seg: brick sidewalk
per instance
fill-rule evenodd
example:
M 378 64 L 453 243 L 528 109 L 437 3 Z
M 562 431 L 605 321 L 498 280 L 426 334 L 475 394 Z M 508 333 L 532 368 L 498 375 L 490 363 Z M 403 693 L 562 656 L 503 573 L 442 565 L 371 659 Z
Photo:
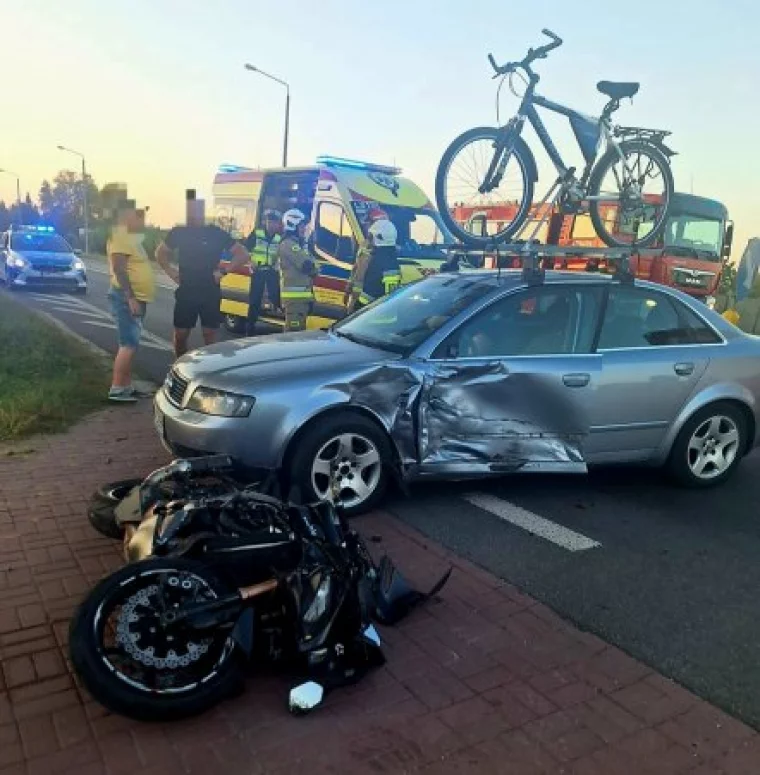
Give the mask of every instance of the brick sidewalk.
M 227 772 L 236 775 L 303 772 L 357 775 L 364 773 L 488 773 L 602 775 L 664 773 L 760 774 L 760 740 L 754 731 L 593 636 L 581 632 L 514 588 L 446 551 L 381 512 L 359 520 L 362 531 L 382 538 L 382 545 L 412 580 L 425 587 L 451 562 L 456 571 L 440 598 L 395 628 L 383 631 L 389 663 L 358 686 L 332 694 L 324 708 L 301 720 L 290 717 L 286 709 L 287 683 L 276 677 L 251 678 L 247 693 L 192 721 L 166 725 L 143 725 L 107 713 L 76 684 L 65 662 L 68 620 L 81 595 L 100 577 L 120 564 L 119 546 L 98 536 L 86 521 L 85 508 L 90 492 L 101 483 L 147 472 L 167 460 L 153 434 L 149 405 L 120 407 L 90 418 L 66 435 L 34 440 L 0 454 L 0 775 L 108 774 L 161 775 Z

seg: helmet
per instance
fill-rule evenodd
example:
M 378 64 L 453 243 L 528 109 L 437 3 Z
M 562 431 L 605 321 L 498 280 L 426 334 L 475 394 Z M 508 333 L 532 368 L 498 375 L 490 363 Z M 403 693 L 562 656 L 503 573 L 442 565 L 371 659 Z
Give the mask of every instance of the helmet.
M 390 220 L 384 219 L 373 222 L 368 231 L 371 243 L 376 247 L 392 247 L 396 246 L 397 238 L 398 234 L 395 226 Z
M 366 218 L 367 223 L 371 225 L 375 221 L 382 219 L 388 219 L 388 214 L 378 206 L 374 206 L 369 209 Z
M 293 232 L 305 221 L 306 217 L 302 211 L 297 209 L 290 209 L 284 213 L 282 220 L 285 231 L 289 231 Z

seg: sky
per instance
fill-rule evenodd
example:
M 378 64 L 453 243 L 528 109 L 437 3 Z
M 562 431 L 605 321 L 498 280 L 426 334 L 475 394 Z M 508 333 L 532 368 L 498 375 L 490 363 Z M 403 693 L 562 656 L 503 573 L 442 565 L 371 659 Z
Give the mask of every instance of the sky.
M 310 164 L 322 153 L 397 165 L 430 194 L 440 154 L 454 137 L 472 126 L 494 124 L 496 87 L 485 55 L 493 51 L 498 61 L 521 59 L 529 47 L 546 42 L 539 30 L 548 26 L 566 42 L 535 67 L 542 76 L 539 93 L 586 113 L 598 115 L 605 101 L 594 86 L 599 79 L 641 81 L 641 90 L 632 104 L 626 100 L 615 118 L 621 124 L 672 130 L 676 189 L 723 200 L 736 224 L 734 255 L 739 257 L 749 236 L 760 236 L 760 101 L 757 96 L 760 79 L 760 7 L 755 0 L 639 0 L 635 3 L 508 2 L 504 0 L 386 0 L 382 3 L 358 3 L 353 0 L 295 0 L 288 4 L 257 0 L 222 0 L 192 4 L 184 0 L 137 0 L 114 4 L 93 0 L 0 0 L 3 37 L 0 66 L 6 78 L 0 118 L 0 167 L 20 174 L 22 191 L 36 196 L 42 178 L 51 178 L 62 168 L 78 169 L 79 160 L 56 149 L 60 143 L 86 154 L 88 171 L 98 183 L 127 182 L 131 196 L 150 208 L 151 221 L 168 227 L 182 218 L 186 187 L 208 198 L 214 173 L 220 162 L 273 168 L 281 163 L 285 89 L 243 67 L 248 61 L 290 83 L 292 95 L 289 164 Z M 581 158 L 565 118 L 550 116 L 545 121 L 566 161 Z M 553 181 L 544 152 L 529 129 L 526 136 L 540 162 L 540 176 L 537 199 Z M 0 199 L 15 199 L 15 179 L 0 174 Z M 518 100 L 503 89 L 502 118 L 513 114 Z

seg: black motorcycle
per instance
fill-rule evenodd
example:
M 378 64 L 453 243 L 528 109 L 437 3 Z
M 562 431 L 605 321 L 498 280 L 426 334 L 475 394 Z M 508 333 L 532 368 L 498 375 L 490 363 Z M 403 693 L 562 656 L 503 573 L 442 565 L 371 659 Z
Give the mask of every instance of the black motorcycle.
M 288 700 L 291 713 L 309 712 L 333 688 L 357 681 L 371 669 L 384 663 L 380 637 L 372 622 L 392 625 L 417 604 L 441 590 L 451 572 L 447 572 L 427 595 L 410 588 L 386 556 L 376 565 L 360 536 L 330 503 L 300 506 L 264 494 L 256 487 L 237 486 L 228 474 L 233 464 L 229 458 L 217 457 L 177 461 L 153 473 L 123 498 L 142 517 L 138 528 L 132 531 L 127 550 L 132 562 L 100 582 L 81 604 L 70 626 L 70 654 L 75 670 L 90 693 L 110 710 L 142 720 L 169 720 L 198 714 L 240 689 L 246 662 L 257 660 L 285 664 L 297 678 Z M 193 497 L 179 498 L 184 490 Z

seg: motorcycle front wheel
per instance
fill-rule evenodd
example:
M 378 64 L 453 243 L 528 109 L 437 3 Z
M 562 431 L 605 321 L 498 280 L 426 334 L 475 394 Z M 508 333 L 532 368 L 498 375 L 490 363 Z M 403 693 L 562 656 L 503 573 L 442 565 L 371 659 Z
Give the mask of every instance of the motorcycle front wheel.
M 594 227 L 599 237 L 607 246 L 618 247 L 645 248 L 656 242 L 665 227 L 674 191 L 674 179 L 668 158 L 655 144 L 639 140 L 621 142 L 618 149 L 613 147 L 601 157 L 592 171 L 588 184 L 589 204 L 589 213 Z
M 143 721 L 175 720 L 199 714 L 238 691 L 242 684 L 243 656 L 225 629 L 200 635 L 178 625 L 164 627 L 160 620 L 160 612 L 179 608 L 186 603 L 210 600 L 229 593 L 231 588 L 201 564 L 177 558 L 145 560 L 126 566 L 98 583 L 79 607 L 70 625 L 69 651 L 74 669 L 91 695 L 111 711 Z

